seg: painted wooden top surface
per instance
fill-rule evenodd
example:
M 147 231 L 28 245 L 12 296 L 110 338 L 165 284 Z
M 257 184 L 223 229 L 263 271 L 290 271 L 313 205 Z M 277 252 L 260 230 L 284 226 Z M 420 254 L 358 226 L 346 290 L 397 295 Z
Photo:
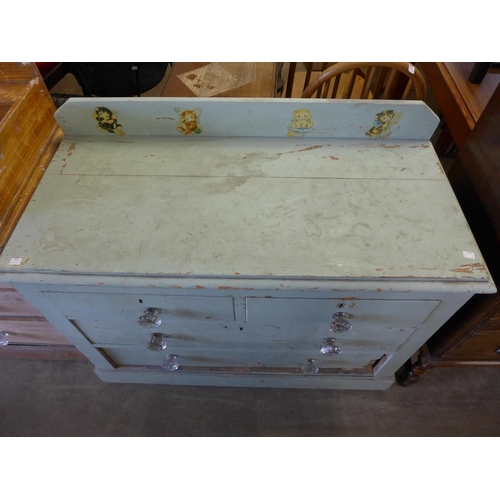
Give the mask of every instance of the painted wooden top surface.
M 267 138 L 151 137 L 65 137 L 0 259 L 0 272 L 96 273 L 126 275 L 348 279 L 445 280 L 488 282 L 489 273 L 431 144 L 422 140 L 374 141 L 369 138 L 351 139 L 296 137 Z M 22 260 L 20 265 L 10 265 L 14 257 Z
M 290 99 L 197 98 L 71 98 L 55 114 L 56 120 L 67 135 L 151 136 L 232 137 L 284 137 L 339 138 L 402 139 L 429 140 L 439 123 L 438 117 L 421 101 Z

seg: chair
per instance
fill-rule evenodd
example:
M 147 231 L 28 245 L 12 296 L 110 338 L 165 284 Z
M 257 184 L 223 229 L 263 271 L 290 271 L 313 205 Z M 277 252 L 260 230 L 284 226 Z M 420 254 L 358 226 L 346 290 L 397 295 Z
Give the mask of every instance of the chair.
M 306 68 L 305 75 L 303 71 L 297 71 L 297 62 L 290 62 L 288 66 L 286 86 L 285 97 L 287 98 L 296 97 L 301 85 L 302 87 L 301 91 L 305 90 L 311 79 L 314 76 L 313 73 L 322 72 L 329 66 L 330 66 L 334 63 L 322 62 L 312 62 L 302 63 L 302 66 Z M 278 94 L 281 95 L 283 89 L 278 89 Z M 305 81 L 302 81 L 303 77 Z
M 410 90 L 414 89 L 414 98 L 418 100 L 426 100 L 426 84 L 422 74 L 413 64 L 405 62 L 373 63 L 364 62 L 358 63 L 345 62 L 334 64 L 323 71 L 317 79 L 308 84 L 301 97 L 306 98 L 314 97 L 320 98 L 367 99 L 401 99 L 405 100 L 411 98 Z

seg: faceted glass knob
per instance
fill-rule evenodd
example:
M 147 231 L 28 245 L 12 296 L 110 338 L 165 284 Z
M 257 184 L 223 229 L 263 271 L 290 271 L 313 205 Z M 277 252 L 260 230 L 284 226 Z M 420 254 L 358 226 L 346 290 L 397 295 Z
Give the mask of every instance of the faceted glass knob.
M 140 316 L 138 320 L 138 324 L 143 327 L 148 328 L 155 328 L 161 325 L 161 319 L 159 319 L 159 311 L 154 308 L 149 308 L 144 311 L 144 315 Z
M 167 357 L 162 364 L 162 368 L 167 370 L 169 371 L 173 371 L 178 370 L 179 366 L 178 360 L 177 362 L 178 356 L 173 354 L 172 354 L 167 356 Z
M 323 340 L 323 344 L 320 349 L 320 353 L 324 355 L 339 354 L 341 353 L 341 349 L 340 347 L 335 345 L 335 338 L 327 338 Z
M 8 332 L 4 331 L 3 331 L 1 332 L 0 333 L 0 347 L 3 347 L 8 345 L 9 344 L 9 340 L 8 339 L 9 335 Z
M 333 315 L 333 321 L 330 325 L 330 330 L 335 333 L 343 333 L 348 331 L 352 328 L 352 324 L 348 321 L 347 317 L 348 317 L 346 313 L 338 312 Z
M 147 346 L 150 350 L 155 351 L 159 351 L 164 349 L 167 347 L 167 343 L 162 334 L 156 333 L 152 335 L 150 340 L 147 344 Z
M 311 358 L 307 358 L 305 363 L 302 367 L 302 372 L 305 374 L 309 374 L 316 373 L 320 370 L 319 369 L 315 364 L 315 360 Z

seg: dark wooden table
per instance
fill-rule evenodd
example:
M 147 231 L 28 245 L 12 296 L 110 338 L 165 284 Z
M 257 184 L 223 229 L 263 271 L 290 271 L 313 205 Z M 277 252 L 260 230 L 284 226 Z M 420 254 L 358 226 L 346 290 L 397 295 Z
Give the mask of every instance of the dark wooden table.
M 218 62 L 204 63 L 198 62 L 182 63 L 173 63 L 172 72 L 161 95 L 163 97 L 267 97 L 272 98 L 277 96 L 277 87 L 279 64 L 270 62 L 222 63 Z
M 498 162 L 500 155 L 500 85 L 493 94 L 451 167 L 448 176 L 453 189 L 497 287 L 500 288 L 500 168 Z M 416 363 L 408 361 L 398 374 L 398 382 L 402 385 L 409 385 L 417 381 L 427 368 L 439 366 L 496 366 L 500 368 L 500 293 L 485 295 L 476 295 L 433 335 L 421 349 Z
M 473 84 L 468 80 L 475 63 L 426 62 L 421 64 L 426 80 L 434 95 L 442 113 L 451 137 L 460 152 L 471 131 L 475 126 L 478 120 L 496 88 L 500 82 L 500 72 L 492 71 L 485 75 L 480 84 Z M 436 145 L 436 150 L 440 149 Z

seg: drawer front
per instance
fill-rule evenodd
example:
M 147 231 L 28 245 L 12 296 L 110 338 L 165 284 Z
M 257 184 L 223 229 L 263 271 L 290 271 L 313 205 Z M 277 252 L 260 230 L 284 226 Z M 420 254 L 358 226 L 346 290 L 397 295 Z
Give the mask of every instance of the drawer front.
M 185 321 L 235 321 L 233 298 L 229 296 L 223 297 L 193 296 L 181 296 L 146 294 L 76 293 L 46 292 L 45 296 L 69 319 L 95 319 L 122 320 L 127 319 L 136 320 L 143 314 L 146 308 L 156 308 L 159 312 L 159 316 L 162 321 L 180 320 Z
M 415 330 L 415 328 L 395 328 L 377 329 L 373 328 L 353 329 L 347 332 L 334 334 L 322 326 L 285 326 L 277 328 L 265 326 L 251 327 L 247 324 L 243 328 L 236 324 L 175 323 L 171 325 L 166 323 L 153 330 L 141 328 L 133 321 L 77 320 L 73 322 L 92 343 L 101 345 L 112 344 L 143 346 L 148 342 L 152 333 L 162 333 L 169 347 L 210 347 L 215 345 L 226 348 L 232 347 L 253 348 L 315 349 L 319 350 L 325 338 L 335 337 L 340 347 L 356 347 L 378 351 L 397 351 Z
M 56 345 L 72 345 L 52 324 L 43 318 L 32 317 L 22 318 L 22 317 L 7 319 L 0 318 L 0 331 L 7 331 L 9 335 L 9 343 L 14 344 Z
M 160 367 L 168 354 L 176 354 L 180 369 L 187 370 L 191 367 L 219 368 L 224 367 L 241 369 L 290 368 L 300 370 L 308 358 L 314 359 L 317 367 L 321 369 L 337 368 L 342 369 L 360 369 L 371 375 L 373 365 L 382 357 L 381 353 L 366 351 L 345 349 L 341 354 L 321 357 L 316 351 L 304 350 L 289 351 L 291 350 L 227 349 L 204 348 L 196 349 L 178 348 L 174 351 L 170 349 L 162 351 L 151 351 L 146 348 L 136 347 L 108 347 L 103 350 L 119 365 L 132 366 L 147 366 Z
M 496 361 L 500 363 L 500 333 L 496 332 L 491 332 L 489 333 L 475 333 L 446 355 L 445 359 L 461 361 Z
M 329 325 L 332 321 L 333 314 L 340 312 L 345 313 L 354 328 L 361 328 L 370 327 L 374 328 L 393 327 L 415 327 L 423 323 L 432 311 L 439 305 L 440 301 L 432 300 L 357 300 L 293 298 L 289 299 L 247 297 L 246 302 L 246 320 L 248 324 L 255 324 L 279 326 L 289 324 Z

